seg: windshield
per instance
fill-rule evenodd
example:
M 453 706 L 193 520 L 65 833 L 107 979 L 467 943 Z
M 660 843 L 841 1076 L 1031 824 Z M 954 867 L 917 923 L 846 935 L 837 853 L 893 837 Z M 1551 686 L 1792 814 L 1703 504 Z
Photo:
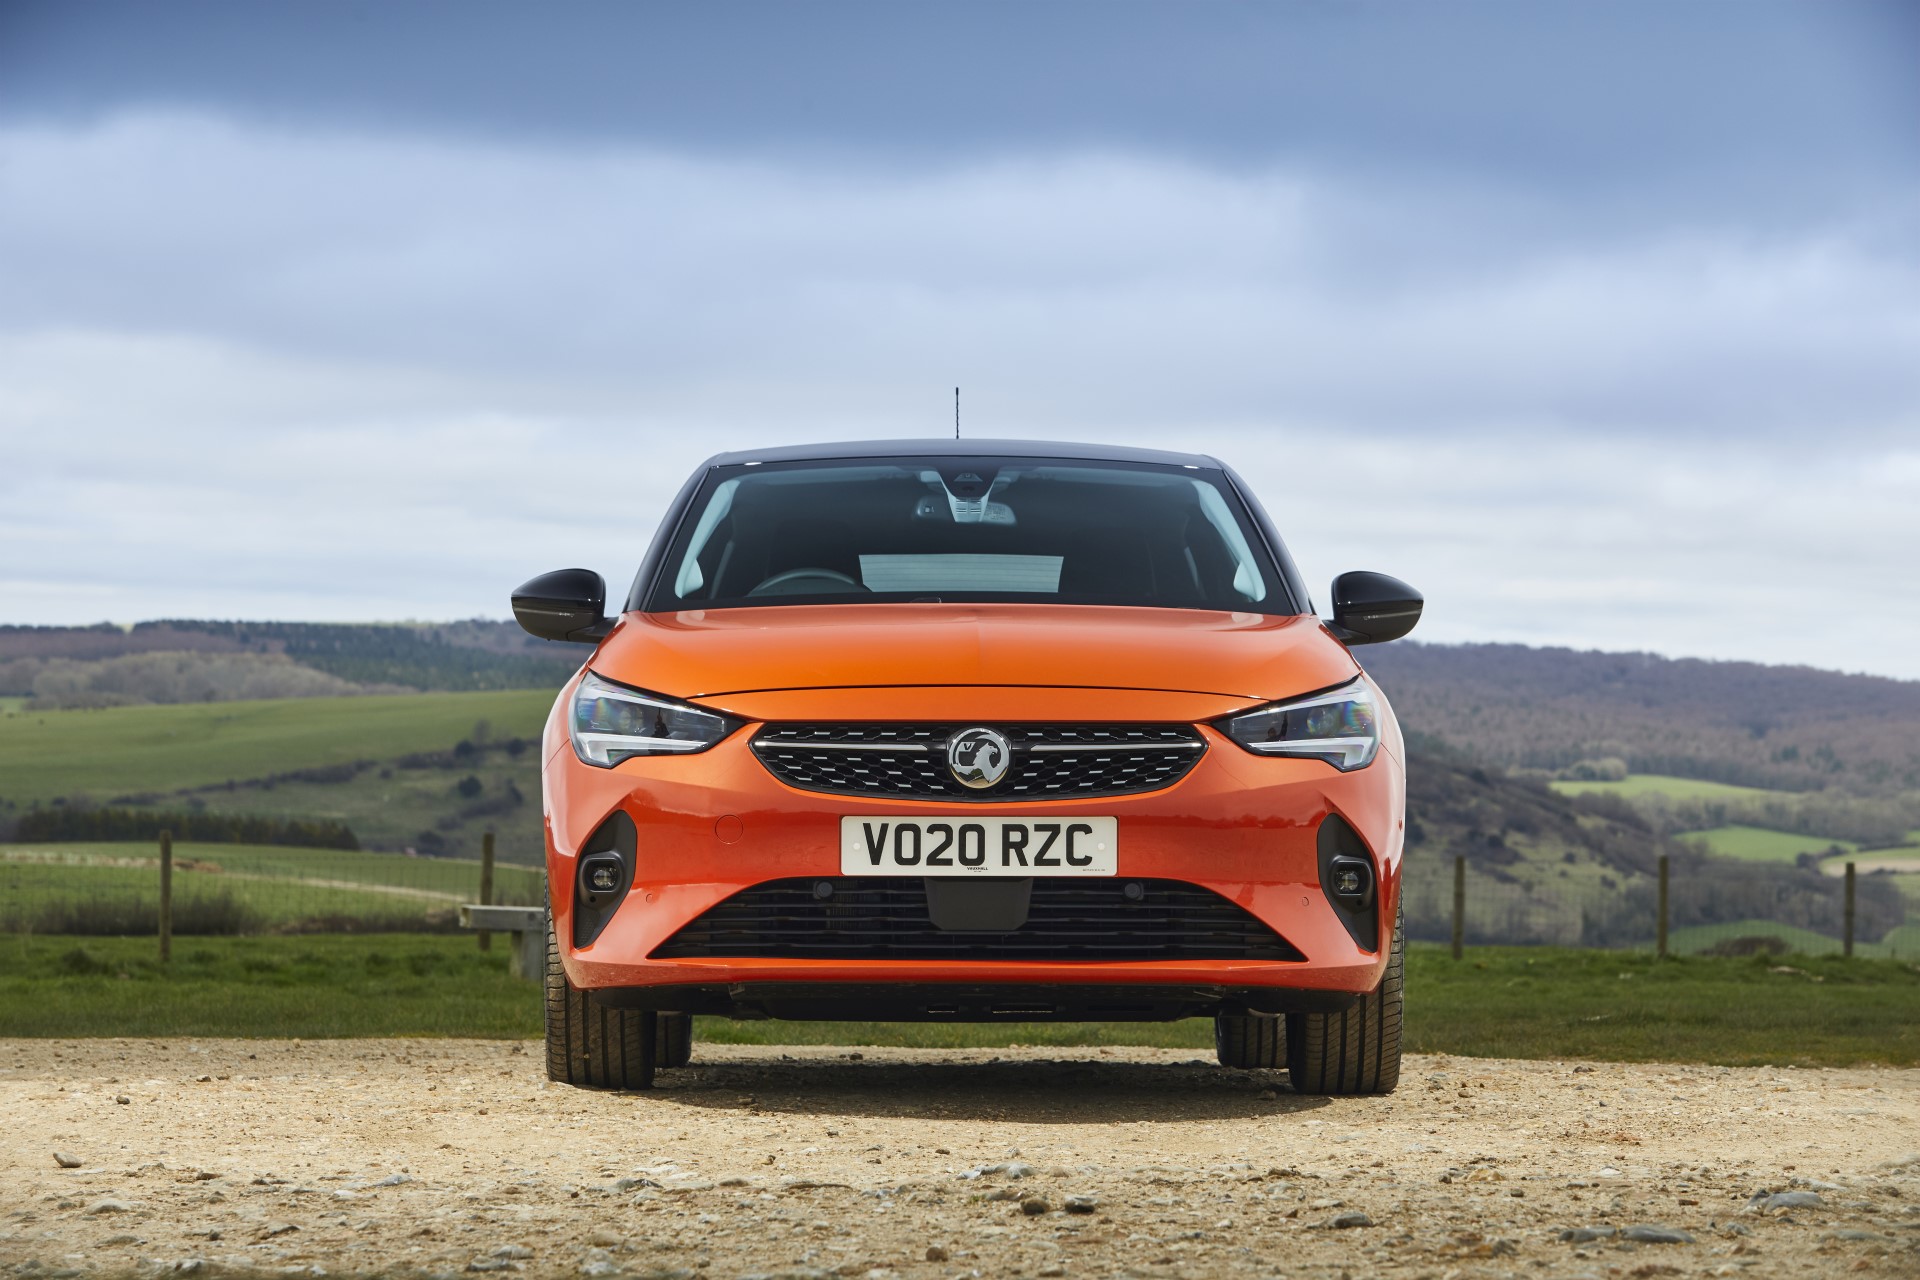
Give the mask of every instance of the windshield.
M 653 611 L 790 604 L 918 601 L 1075 603 L 1290 612 L 1277 570 L 1220 470 L 1147 464 L 963 457 L 751 464 L 720 468 L 709 476 L 683 520 L 646 608 Z

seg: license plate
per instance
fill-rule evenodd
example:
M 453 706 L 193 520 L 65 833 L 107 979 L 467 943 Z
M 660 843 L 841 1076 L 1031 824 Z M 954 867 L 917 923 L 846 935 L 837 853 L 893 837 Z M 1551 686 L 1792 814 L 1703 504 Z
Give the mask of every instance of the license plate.
M 1112 876 L 1117 874 L 1117 818 L 1107 817 L 1044 818 L 964 816 L 912 819 L 849 816 L 842 818 L 841 870 L 844 875 L 922 876 L 929 877 L 1004 876 Z

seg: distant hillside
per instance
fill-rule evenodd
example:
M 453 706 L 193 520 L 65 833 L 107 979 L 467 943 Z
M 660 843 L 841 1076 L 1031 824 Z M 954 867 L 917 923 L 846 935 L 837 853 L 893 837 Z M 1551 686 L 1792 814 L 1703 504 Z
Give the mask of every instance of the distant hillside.
M 1431 645 L 1403 642 L 1356 651 L 1386 688 L 1407 728 L 1495 765 L 1570 777 L 1661 774 L 1789 791 L 1878 796 L 1920 791 L 1920 683 L 1779 666 L 1505 645 Z M 164 620 L 121 628 L 0 628 L 0 696 L 35 696 L 40 708 L 402 690 L 462 692 L 554 688 L 587 656 L 584 647 L 536 640 L 510 622 L 479 619 L 425 626 Z M 198 654 L 193 661 L 160 662 L 151 654 Z M 302 679 L 305 671 L 322 672 L 331 682 Z
M 1864 795 L 1920 788 L 1920 683 L 1792 667 L 1508 645 L 1428 645 L 1406 642 L 1355 651 L 1381 683 L 1408 729 L 1439 739 L 1494 764 L 1559 772 L 1615 759 L 1627 770 L 1789 790 L 1835 787 Z
M 1807 863 L 1758 864 L 1710 857 L 1701 846 L 1665 837 L 1634 807 L 1610 796 L 1565 798 L 1533 780 L 1508 777 L 1447 749 L 1414 747 L 1408 758 L 1407 925 L 1410 937 L 1440 941 L 1450 935 L 1452 859 L 1463 857 L 1467 868 L 1467 921 L 1469 940 L 1611 946 L 1645 943 L 1653 937 L 1658 859 L 1667 855 L 1672 871 L 1673 927 L 1723 926 L 1763 919 L 1834 936 L 1839 931 L 1841 883 Z M 1860 937 L 1874 941 L 1904 923 L 1905 905 L 1898 888 L 1886 878 L 1863 877 L 1859 885 Z
M 122 628 L 0 628 L 0 696 L 31 696 L 43 708 L 217 700 L 234 696 L 279 697 L 395 691 L 458 692 L 557 687 L 585 656 L 585 648 L 537 640 L 511 623 L 478 620 L 425 626 L 164 620 Z M 192 654 L 192 661 L 160 661 L 163 654 Z M 327 680 L 300 679 L 301 671 L 322 674 Z

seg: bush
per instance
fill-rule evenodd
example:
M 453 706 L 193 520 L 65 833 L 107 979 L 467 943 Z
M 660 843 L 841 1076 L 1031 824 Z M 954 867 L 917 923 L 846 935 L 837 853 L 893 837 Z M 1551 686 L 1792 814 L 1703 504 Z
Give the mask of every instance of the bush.
M 31 710 L 84 709 L 153 703 L 174 704 L 279 698 L 324 697 L 381 692 L 406 692 L 399 685 L 368 686 L 299 664 L 280 654 L 182 652 L 139 653 L 93 661 L 47 660 L 33 678 Z
M 84 947 L 76 947 L 62 954 L 58 962 L 58 968 L 63 973 L 82 976 L 106 974 L 115 971 L 110 963 L 94 955 Z
M 1780 938 L 1770 935 L 1746 936 L 1723 939 L 1702 953 L 1706 955 L 1732 957 L 1752 956 L 1769 957 L 1784 954 L 1787 950 L 1787 944 Z
M 370 934 L 393 933 L 411 934 L 460 932 L 458 911 L 429 907 L 420 909 L 397 909 L 378 913 L 338 914 L 311 916 L 275 926 L 268 932 L 278 935 L 343 934 Z
M 121 898 L 80 900 L 45 904 L 33 911 L 14 911 L 0 917 L 0 932 L 72 936 L 157 936 L 159 924 L 158 902 L 150 899 Z M 259 931 L 259 919 L 252 909 L 226 892 L 176 900 L 173 913 L 173 933 L 177 936 L 230 936 Z
M 162 831 L 170 831 L 176 840 L 209 843 L 239 843 L 356 850 L 362 846 L 352 829 L 337 821 L 110 808 L 94 809 L 64 805 L 27 812 L 16 821 L 13 839 L 23 842 L 100 841 L 154 841 Z

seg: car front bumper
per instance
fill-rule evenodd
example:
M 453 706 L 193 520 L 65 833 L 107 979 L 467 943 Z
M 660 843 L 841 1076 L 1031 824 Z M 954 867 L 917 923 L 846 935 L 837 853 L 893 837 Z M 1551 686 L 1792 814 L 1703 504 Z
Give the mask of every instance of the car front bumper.
M 1171 786 L 1144 794 L 1006 804 L 957 803 L 821 794 L 796 789 L 776 779 L 750 749 L 757 722 L 702 754 L 637 758 L 607 770 L 581 764 L 555 722 L 545 742 L 546 850 L 556 931 L 568 978 L 607 1003 L 748 1016 L 988 1019 L 1003 1017 L 1150 1019 L 1214 1011 L 1280 1012 L 1340 1004 L 1376 986 L 1384 969 L 1399 892 L 1405 773 L 1395 751 L 1383 749 L 1369 767 L 1344 774 L 1319 761 L 1254 756 L 1203 724 L 1207 749 L 1192 770 Z M 1119 819 L 1118 877 L 1180 881 L 1210 889 L 1265 922 L 1304 958 L 1297 960 L 1026 961 L 712 958 L 655 958 L 652 953 L 689 922 L 733 894 L 768 881 L 806 877 L 840 879 L 840 820 L 844 815 L 950 816 L 957 814 L 1040 816 L 1049 821 L 1091 814 Z M 587 946 L 571 946 L 577 860 L 583 843 L 617 808 L 632 818 L 638 835 L 633 880 L 610 921 Z M 1332 814 L 1352 825 L 1374 857 L 1380 934 L 1371 948 L 1356 943 L 1319 885 L 1318 828 Z

